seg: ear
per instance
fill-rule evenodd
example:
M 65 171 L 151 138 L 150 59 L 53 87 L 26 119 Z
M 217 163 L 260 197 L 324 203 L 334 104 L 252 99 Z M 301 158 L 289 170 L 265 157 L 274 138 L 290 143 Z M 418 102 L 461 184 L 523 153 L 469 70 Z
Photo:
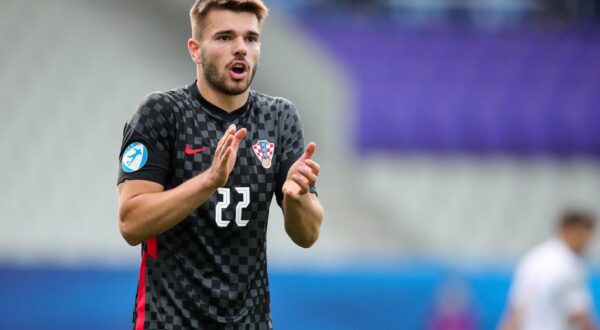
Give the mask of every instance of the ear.
M 193 62 L 197 64 L 201 64 L 201 58 L 200 51 L 201 53 L 200 45 L 199 41 L 196 40 L 192 38 L 190 38 L 187 43 L 190 56 Z

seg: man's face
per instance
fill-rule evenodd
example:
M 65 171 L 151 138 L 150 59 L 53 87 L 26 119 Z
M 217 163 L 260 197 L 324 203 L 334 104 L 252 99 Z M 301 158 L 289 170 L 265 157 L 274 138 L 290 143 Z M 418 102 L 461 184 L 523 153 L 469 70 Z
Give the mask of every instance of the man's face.
M 588 227 L 578 227 L 573 229 L 574 233 L 573 232 L 574 237 L 575 247 L 575 251 L 579 254 L 583 254 L 586 250 L 590 243 L 593 235 L 593 229 Z
M 237 12 L 219 9 L 212 9 L 206 17 L 202 37 L 200 41 L 201 55 L 201 64 L 204 78 L 211 87 L 219 92 L 229 95 L 239 95 L 248 90 L 257 69 L 260 55 L 260 27 L 256 15 L 248 12 Z

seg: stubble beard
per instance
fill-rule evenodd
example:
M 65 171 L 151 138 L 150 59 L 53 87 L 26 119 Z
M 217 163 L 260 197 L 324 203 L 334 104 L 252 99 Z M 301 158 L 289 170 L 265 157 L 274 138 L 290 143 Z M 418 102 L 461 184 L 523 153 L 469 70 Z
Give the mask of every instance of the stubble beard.
M 237 82 L 232 86 L 227 84 L 227 78 L 228 71 L 226 70 L 221 74 L 220 74 L 216 64 L 210 61 L 205 54 L 202 54 L 202 65 L 204 77 L 208 84 L 218 91 L 224 94 L 234 96 L 239 95 L 247 91 L 253 80 L 258 66 L 254 66 L 248 77 L 243 82 Z

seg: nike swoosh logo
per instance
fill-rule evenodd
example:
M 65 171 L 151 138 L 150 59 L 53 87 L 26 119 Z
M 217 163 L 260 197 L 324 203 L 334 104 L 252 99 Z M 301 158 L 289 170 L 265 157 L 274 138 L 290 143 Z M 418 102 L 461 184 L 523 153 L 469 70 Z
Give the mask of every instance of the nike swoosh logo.
M 190 144 L 186 145 L 185 153 L 188 155 L 192 155 L 198 153 L 208 150 L 212 149 L 212 147 L 205 147 L 197 149 L 192 149 L 190 145 L 188 145 Z

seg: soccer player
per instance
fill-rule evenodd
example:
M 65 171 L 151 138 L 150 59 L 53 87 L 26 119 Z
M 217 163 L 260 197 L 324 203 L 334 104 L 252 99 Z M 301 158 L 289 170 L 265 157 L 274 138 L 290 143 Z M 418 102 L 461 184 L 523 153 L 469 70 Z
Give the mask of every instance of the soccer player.
M 320 167 L 312 158 L 317 145 L 310 143 L 304 148 L 302 127 L 295 106 L 286 99 L 268 96 L 249 89 L 259 63 L 261 29 L 268 10 L 261 0 L 196 0 L 190 11 L 192 35 L 187 44 L 191 58 L 196 65 L 197 81 L 187 86 L 148 95 L 125 127 L 120 157 L 121 163 L 118 181 L 120 232 L 130 245 L 142 244 L 142 261 L 133 319 L 133 329 L 271 329 L 266 252 L 266 235 L 269 207 L 274 194 L 284 213 L 286 232 L 297 245 L 308 248 L 318 239 L 324 212 L 314 189 Z
M 557 237 L 551 239 L 534 248 L 524 256 L 518 265 L 510 292 L 507 313 L 499 329 L 506 330 L 567 330 L 571 329 L 586 330 L 595 329 L 591 295 L 586 282 L 586 272 L 581 257 L 588 245 L 593 233 L 595 221 L 593 215 L 578 211 L 568 211 L 563 214 L 559 225 Z

